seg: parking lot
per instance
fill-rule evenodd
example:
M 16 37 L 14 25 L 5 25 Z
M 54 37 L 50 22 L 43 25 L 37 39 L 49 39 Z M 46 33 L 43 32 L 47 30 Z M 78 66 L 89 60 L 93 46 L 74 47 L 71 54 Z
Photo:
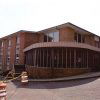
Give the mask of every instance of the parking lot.
M 22 85 L 20 81 L 18 81 L 7 83 L 7 100 L 100 100 L 100 78 L 89 78 L 91 79 L 75 80 L 70 81 L 56 82 L 29 82 L 29 84 L 27 85 Z

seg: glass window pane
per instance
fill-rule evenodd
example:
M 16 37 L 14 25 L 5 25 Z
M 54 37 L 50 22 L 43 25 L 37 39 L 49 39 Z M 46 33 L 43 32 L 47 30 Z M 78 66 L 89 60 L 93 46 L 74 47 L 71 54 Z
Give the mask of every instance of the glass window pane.
M 59 32 L 54 32 L 54 42 L 58 42 L 59 40 Z
M 53 36 L 54 38 L 53 33 L 54 32 L 52 32 L 48 34 L 48 42 L 52 42 L 54 40 Z
M 4 43 L 2 41 L 1 47 L 3 47 Z
M 58 42 L 59 40 L 59 31 L 55 31 L 57 32 L 50 32 L 45 34 L 44 37 L 44 42 Z
M 21 43 L 20 42 L 20 38 L 21 37 L 17 36 L 17 44 Z
M 44 42 L 48 42 L 48 40 L 47 37 L 48 39 L 47 35 L 44 35 Z
M 11 40 L 9 40 L 9 42 L 8 46 L 11 46 Z

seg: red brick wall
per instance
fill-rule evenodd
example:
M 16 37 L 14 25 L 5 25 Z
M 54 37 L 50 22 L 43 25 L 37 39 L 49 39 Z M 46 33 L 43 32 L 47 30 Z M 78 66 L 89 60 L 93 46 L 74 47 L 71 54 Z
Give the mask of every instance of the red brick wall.
M 45 34 L 41 33 L 39 35 L 39 42 L 44 42 L 44 35 Z
M 35 43 L 38 43 L 39 41 L 39 35 L 35 33 L 25 33 L 25 35 L 24 42 L 25 40 L 24 45 L 25 43 L 24 48 L 29 46 Z
M 57 68 L 59 69 L 55 68 L 51 69 L 52 68 L 36 68 L 31 66 L 27 66 L 27 69 L 28 75 L 34 78 L 52 78 L 63 77 L 77 75 L 85 73 L 91 71 L 89 69 L 85 69 L 75 68 Z
M 40 40 L 39 39 L 38 35 L 33 33 L 34 32 L 30 32 L 24 31 L 26 32 L 22 31 L 18 31 L 20 32 L 17 32 L 7 37 L 2 38 L 2 39 L 0 40 L 4 42 L 3 51 L 3 55 L 2 59 L 3 63 L 2 62 L 3 69 L 6 69 L 7 65 L 7 50 L 9 38 L 11 41 L 11 46 L 10 53 L 11 51 L 10 56 L 10 67 L 11 67 L 15 64 L 15 60 L 16 48 L 16 42 L 17 34 L 20 38 L 20 46 L 19 61 L 19 66 L 20 64 L 23 65 L 24 63 L 24 57 L 25 59 L 24 55 L 24 51 L 23 53 L 24 48 L 34 43 L 36 43 Z
M 23 65 L 24 63 L 24 52 L 23 51 L 25 43 L 25 33 L 21 32 L 23 33 L 19 33 L 19 35 L 18 35 L 20 39 L 20 47 L 19 60 L 19 64 Z
M 24 57 L 25 59 L 23 49 L 35 43 L 42 42 L 43 42 L 44 38 L 43 33 L 36 33 L 25 31 L 18 31 L 20 32 L 16 32 L 16 34 L 13 34 L 7 37 L 5 37 L 1 39 L 0 40 L 3 41 L 4 41 L 4 45 L 3 52 L 4 56 L 3 54 L 3 66 L 7 65 L 6 64 L 6 58 L 7 60 L 6 56 L 7 52 L 7 48 L 8 42 L 7 42 L 10 37 L 12 43 L 11 46 L 11 56 L 10 54 L 11 58 L 10 56 L 11 60 L 10 61 L 11 65 L 13 65 L 15 60 L 15 56 L 16 42 L 16 35 L 19 34 L 20 38 L 20 63 L 18 64 L 24 64 Z M 59 29 L 60 35 L 60 41 L 73 42 L 74 42 L 74 32 L 76 32 L 72 29 L 68 27 L 63 28 Z M 86 35 L 86 39 L 85 40 L 87 44 L 94 45 L 95 42 L 94 39 L 93 35 L 87 36 L 89 35 Z
M 11 38 L 11 46 L 10 53 L 11 51 L 10 55 L 11 61 L 10 59 L 11 66 L 14 64 L 15 60 L 15 56 L 16 44 L 16 35 L 12 37 Z
M 20 34 L 20 64 L 24 64 L 24 60 L 25 56 L 23 51 L 25 47 L 27 47 L 33 44 L 38 42 L 39 40 L 38 35 L 34 33 L 29 33 L 31 32 L 27 33 L 29 32 L 24 32 Z
M 74 40 L 74 30 L 70 29 L 72 28 L 64 27 L 66 28 L 62 28 L 59 30 L 60 34 L 60 41 L 64 41 L 73 42 Z
M 3 69 L 4 71 L 6 68 L 6 60 L 7 62 L 6 58 L 7 52 L 7 47 L 8 43 L 7 40 L 4 40 L 3 43 L 2 51 L 3 51 L 2 61 Z
M 90 45 L 95 46 L 95 43 L 94 36 L 90 35 L 86 35 L 85 42 Z

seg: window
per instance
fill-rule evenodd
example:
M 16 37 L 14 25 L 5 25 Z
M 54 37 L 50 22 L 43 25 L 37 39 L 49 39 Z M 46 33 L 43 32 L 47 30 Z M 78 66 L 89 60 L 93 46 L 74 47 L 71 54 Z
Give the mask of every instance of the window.
M 1 47 L 3 47 L 4 43 L 2 41 Z
M 77 34 L 78 38 L 78 42 L 81 42 L 81 34 Z
M 46 35 L 44 35 L 44 42 L 48 42 L 48 36 Z
M 19 54 L 20 50 L 20 48 L 18 44 L 16 47 L 16 54 Z
M 17 41 L 16 41 L 18 45 L 20 42 L 20 38 L 21 37 L 17 36 Z
M 7 59 L 8 63 L 10 61 L 10 57 L 8 57 Z
M 20 49 L 20 45 L 16 45 L 16 50 L 19 50 Z
M 8 53 L 7 58 L 7 65 L 11 64 L 10 63 L 10 55 Z
M 99 48 L 100 48 L 100 38 L 96 36 L 94 38 L 95 42 L 95 46 Z
M 54 42 L 58 42 L 59 40 L 59 32 L 54 32 Z
M 19 59 L 19 54 L 16 54 L 16 59 Z
M 44 42 L 58 42 L 59 40 L 59 32 L 57 31 L 55 32 L 46 33 L 44 36 Z
M 84 43 L 85 41 L 85 36 L 81 34 L 77 33 L 75 33 L 74 38 L 75 41 L 80 43 Z
M 54 38 L 54 33 L 52 32 L 50 33 L 48 33 L 48 42 L 53 42 Z
M 10 51 L 8 51 L 7 54 L 10 55 Z
M 15 59 L 17 63 L 19 59 L 20 47 L 19 42 L 20 44 L 20 40 L 19 36 L 17 36 L 17 40 L 16 51 L 16 58 Z
M 17 35 L 16 42 L 16 51 L 15 60 L 15 64 L 19 64 L 19 59 L 20 47 L 20 39 L 19 35 Z
M 11 40 L 9 40 L 8 45 L 9 46 L 11 46 Z
M 19 62 L 19 54 L 16 54 L 15 60 L 15 64 L 18 64 Z
M 15 63 L 18 64 L 19 62 L 19 60 L 17 58 Z

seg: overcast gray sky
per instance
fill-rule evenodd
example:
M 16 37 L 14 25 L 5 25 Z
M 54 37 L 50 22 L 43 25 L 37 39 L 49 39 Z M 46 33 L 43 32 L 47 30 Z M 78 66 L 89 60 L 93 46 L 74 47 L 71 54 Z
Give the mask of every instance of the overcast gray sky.
M 77 25 L 81 27 L 98 35 L 100 35 L 100 0 L 0 0 L 0 37 L 2 37 L 20 30 L 24 30 L 37 31 L 50 27 L 68 22 L 70 22 Z

